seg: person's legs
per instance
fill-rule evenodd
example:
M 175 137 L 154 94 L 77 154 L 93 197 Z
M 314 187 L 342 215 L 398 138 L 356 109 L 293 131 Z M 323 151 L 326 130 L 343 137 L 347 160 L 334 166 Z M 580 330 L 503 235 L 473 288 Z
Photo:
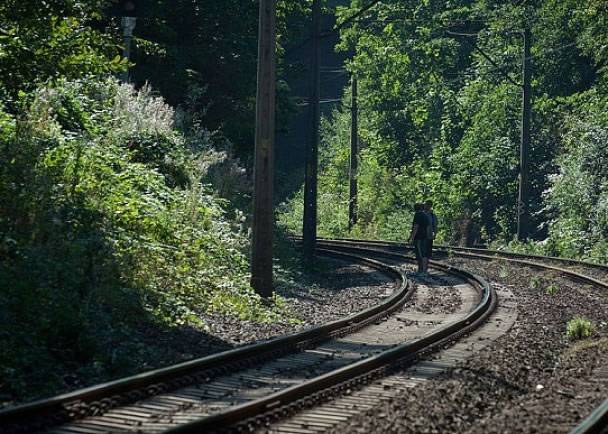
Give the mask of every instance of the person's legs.
M 424 270 L 424 264 L 423 249 L 422 240 L 414 240 L 414 245 L 415 255 L 418 265 L 418 273 L 422 273 Z
M 432 257 L 432 250 L 433 240 L 428 238 L 425 242 L 424 261 L 425 263 L 424 268 L 424 272 L 428 274 L 428 267 L 429 261 Z

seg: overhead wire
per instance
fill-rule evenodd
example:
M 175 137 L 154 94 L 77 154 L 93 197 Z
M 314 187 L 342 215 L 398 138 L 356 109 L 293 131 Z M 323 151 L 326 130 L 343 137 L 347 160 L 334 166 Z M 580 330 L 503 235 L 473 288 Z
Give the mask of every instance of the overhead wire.
M 475 76 L 488 75 L 501 70 L 512 67 L 517 65 L 512 64 L 499 65 L 491 69 L 484 71 L 475 71 L 456 73 L 459 76 L 452 79 L 439 81 L 440 83 L 445 84 L 451 84 L 456 82 L 461 81 L 467 77 L 471 76 Z M 545 50 L 543 52 L 530 56 L 525 59 L 529 60 L 535 58 L 540 57 L 548 53 L 558 51 L 562 49 L 567 48 L 571 46 L 576 45 L 576 41 L 571 43 L 565 44 Z M 517 86 L 521 86 L 518 82 Z
M 425 19 L 420 19 L 400 17 L 371 20 L 367 18 L 363 19 L 360 18 L 363 14 L 371 9 L 382 0 L 374 0 L 340 23 L 332 28 L 321 33 L 321 37 L 326 37 L 342 29 L 351 23 L 365 22 L 370 24 L 375 23 L 406 22 L 429 22 Z M 494 68 L 484 71 L 473 71 L 461 73 L 453 79 L 449 80 L 440 80 L 439 83 L 446 85 L 464 80 L 467 76 L 486 75 L 496 72 L 500 72 L 510 83 L 519 87 L 522 83 L 519 83 L 510 76 L 501 71 L 515 65 L 511 64 L 499 65 L 492 59 L 479 47 L 473 43 L 472 45 Z M 556 47 L 544 50 L 541 52 L 527 57 L 526 60 L 532 59 L 576 45 L 575 41 Z M 485 23 L 488 19 L 469 19 L 465 20 L 454 20 L 441 26 L 445 29 L 459 25 L 470 23 Z M 446 32 L 455 36 L 472 37 L 477 37 L 480 33 L 471 33 L 448 31 Z M 333 80 L 349 73 L 345 70 L 334 70 L 338 75 L 327 80 Z M 308 43 L 312 39 L 309 37 L 299 45 L 289 50 L 291 51 L 300 48 Z M 339 99 L 324 100 L 320 103 L 328 103 L 341 101 Z M 286 52 L 285 57 L 292 53 Z
M 475 49 L 489 62 L 498 69 L 499 65 L 474 42 L 471 42 L 467 39 L 465 39 L 465 43 L 469 44 L 471 46 Z M 517 82 L 509 75 L 505 73 L 501 73 L 505 78 L 513 84 L 517 86 L 521 86 L 521 84 Z M 462 36 L 454 32 L 446 31 L 446 33 L 450 35 Z
M 339 24 L 335 26 L 334 25 L 333 31 L 339 31 L 351 22 L 355 20 L 360 16 L 369 10 L 381 1 L 382 0 L 373 0 L 366 6 L 365 6 L 345 20 Z

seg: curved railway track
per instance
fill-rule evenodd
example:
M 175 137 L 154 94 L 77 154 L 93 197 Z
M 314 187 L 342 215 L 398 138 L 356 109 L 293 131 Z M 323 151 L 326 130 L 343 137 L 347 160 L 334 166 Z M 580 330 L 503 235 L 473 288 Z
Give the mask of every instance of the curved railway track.
M 562 267 L 569 267 L 572 271 L 576 271 L 594 277 L 599 274 L 602 277 L 608 277 L 608 266 L 596 263 L 566 258 L 512 252 L 501 250 L 497 250 L 474 248 L 440 245 L 439 248 L 443 250 L 450 250 L 455 252 L 464 253 L 477 254 L 481 255 L 524 260 L 541 262 L 547 265 L 551 265 Z
M 434 252 L 441 254 L 458 256 L 466 258 L 486 260 L 501 260 L 538 269 L 549 270 L 586 283 L 608 289 L 608 265 L 594 263 L 566 258 L 552 257 L 485 249 L 439 245 L 434 247 Z M 412 250 L 411 246 L 400 242 L 339 238 L 330 240 L 319 238 L 320 245 L 374 247 L 394 251 Z
M 440 245 L 435 248 L 436 252 L 447 256 L 452 255 L 469 259 L 492 260 L 499 260 L 533 268 L 550 271 L 581 282 L 608 290 L 608 265 L 600 264 L 566 258 L 552 257 L 495 250 Z M 608 434 L 608 398 L 594 410 L 594 411 L 570 432 L 570 434 Z M 344 246 L 349 247 L 362 246 L 385 250 L 391 252 L 412 248 L 404 243 L 375 240 L 367 240 L 343 238 L 337 239 L 326 239 L 320 238 L 318 242 L 321 246 L 336 248 L 336 246 Z
M 435 263 L 446 285 L 458 285 L 466 295 L 466 309 L 440 322 L 429 321 L 426 327 L 401 327 L 399 318 L 408 308 L 406 303 L 414 293 L 414 286 L 409 284 L 403 268 L 404 256 L 362 248 L 336 246 L 319 250 L 320 254 L 364 263 L 391 275 L 396 281 L 395 291 L 378 305 L 343 319 L 294 334 L 97 386 L 52 398 L 0 411 L 0 425 L 5 433 L 41 432 L 93 434 L 124 432 L 159 432 L 176 433 L 220 431 L 237 423 L 265 423 L 293 409 L 313 405 L 329 396 L 364 383 L 381 375 L 396 364 L 412 363 L 421 355 L 439 348 L 481 325 L 497 305 L 497 296 L 485 281 L 463 270 Z

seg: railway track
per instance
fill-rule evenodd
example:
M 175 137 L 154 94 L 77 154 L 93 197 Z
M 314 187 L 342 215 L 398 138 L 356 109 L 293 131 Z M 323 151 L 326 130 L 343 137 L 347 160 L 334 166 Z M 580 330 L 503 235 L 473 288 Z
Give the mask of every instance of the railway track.
M 603 434 L 608 433 L 608 398 L 602 404 L 597 407 L 594 411 L 568 434 Z
M 444 256 L 453 256 L 487 261 L 498 260 L 560 274 L 565 277 L 608 290 L 608 266 L 600 264 L 566 258 L 552 257 L 484 249 L 447 246 L 438 246 L 435 251 Z M 601 404 L 586 418 L 580 424 L 573 428 L 570 434 L 608 434 L 608 399 Z M 374 240 L 362 240 L 342 238 L 329 240 L 325 239 L 319 239 L 319 245 L 329 247 L 344 246 L 348 247 L 361 246 L 393 252 L 412 248 L 403 243 Z
M 365 263 L 390 275 L 396 280 L 395 291 L 378 305 L 343 319 L 298 333 L 102 385 L 25 405 L 0 411 L 0 425 L 5 433 L 38 432 L 94 434 L 124 432 L 157 432 L 176 433 L 221 431 L 237 424 L 246 425 L 267 423 L 293 410 L 317 405 L 329 396 L 355 389 L 399 365 L 414 363 L 419 357 L 441 347 L 480 326 L 497 306 L 496 294 L 485 281 L 463 270 L 435 263 L 438 276 L 435 286 L 457 287 L 462 300 L 460 309 L 442 317 L 420 315 L 412 317 L 411 307 L 424 302 L 424 285 L 417 286 L 420 292 L 413 303 L 414 289 L 405 276 L 405 258 L 401 255 L 362 248 L 336 246 L 318 250 L 322 254 Z
M 608 265 L 594 263 L 566 258 L 552 257 L 485 249 L 439 245 L 434 248 L 434 252 L 444 256 L 450 255 L 473 259 L 490 260 L 500 260 L 511 263 L 554 272 L 582 282 L 608 289 Z M 320 245 L 347 246 L 360 246 L 370 248 L 377 248 L 392 251 L 401 251 L 412 248 L 408 244 L 398 242 L 341 238 L 329 240 L 319 238 Z

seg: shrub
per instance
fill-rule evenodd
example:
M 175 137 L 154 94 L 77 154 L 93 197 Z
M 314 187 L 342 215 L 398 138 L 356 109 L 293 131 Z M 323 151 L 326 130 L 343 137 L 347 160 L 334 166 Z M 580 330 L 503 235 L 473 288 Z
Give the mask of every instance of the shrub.
M 509 277 L 509 270 L 507 266 L 503 265 L 502 265 L 499 270 L 499 277 L 503 279 L 505 279 Z
M 569 338 L 573 340 L 577 340 L 582 339 L 588 337 L 592 334 L 593 330 L 593 326 L 592 322 L 584 317 L 580 316 L 576 316 L 567 323 L 567 329 L 566 333 Z
M 541 287 L 542 283 L 542 278 L 538 276 L 534 276 L 530 281 L 530 287 L 533 289 L 537 289 Z
M 184 324 L 201 326 L 200 312 L 215 311 L 257 321 L 275 321 L 285 316 L 285 304 L 278 298 L 268 306 L 249 288 L 248 240 L 240 217 L 233 221 L 226 213 L 225 202 L 200 181 L 207 169 L 204 155 L 192 153 L 185 145 L 185 138 L 172 128 L 172 110 L 146 88 L 136 91 L 111 79 L 100 81 L 85 79 L 74 81 L 60 81 L 23 97 L 18 117 L 0 111 L 0 147 L 5 152 L 0 164 L 0 286 L 5 289 L 0 296 L 0 347 L 11 349 L 0 354 L 0 375 L 9 379 L 0 389 L 20 395 L 47 393 L 39 384 L 62 384 L 62 368 L 74 363 L 89 370 L 90 376 L 141 366 L 149 351 L 124 337 L 143 323 L 172 327 Z M 24 380 L 26 372 L 55 372 L 51 377 L 29 382 Z
M 573 98 L 574 111 L 566 117 L 563 152 L 557 161 L 560 170 L 551 179 L 551 186 L 546 195 L 546 201 L 553 218 L 550 223 L 548 243 L 553 251 L 561 256 L 588 258 L 603 262 L 608 261 L 608 194 L 606 188 L 608 181 L 608 152 L 605 145 L 608 140 L 608 117 L 606 111 L 608 100 L 598 92 L 591 91 Z
M 546 294 L 551 296 L 555 295 L 558 291 L 559 289 L 557 285 L 553 284 L 550 284 L 552 285 L 548 285 L 545 289 L 545 292 Z

